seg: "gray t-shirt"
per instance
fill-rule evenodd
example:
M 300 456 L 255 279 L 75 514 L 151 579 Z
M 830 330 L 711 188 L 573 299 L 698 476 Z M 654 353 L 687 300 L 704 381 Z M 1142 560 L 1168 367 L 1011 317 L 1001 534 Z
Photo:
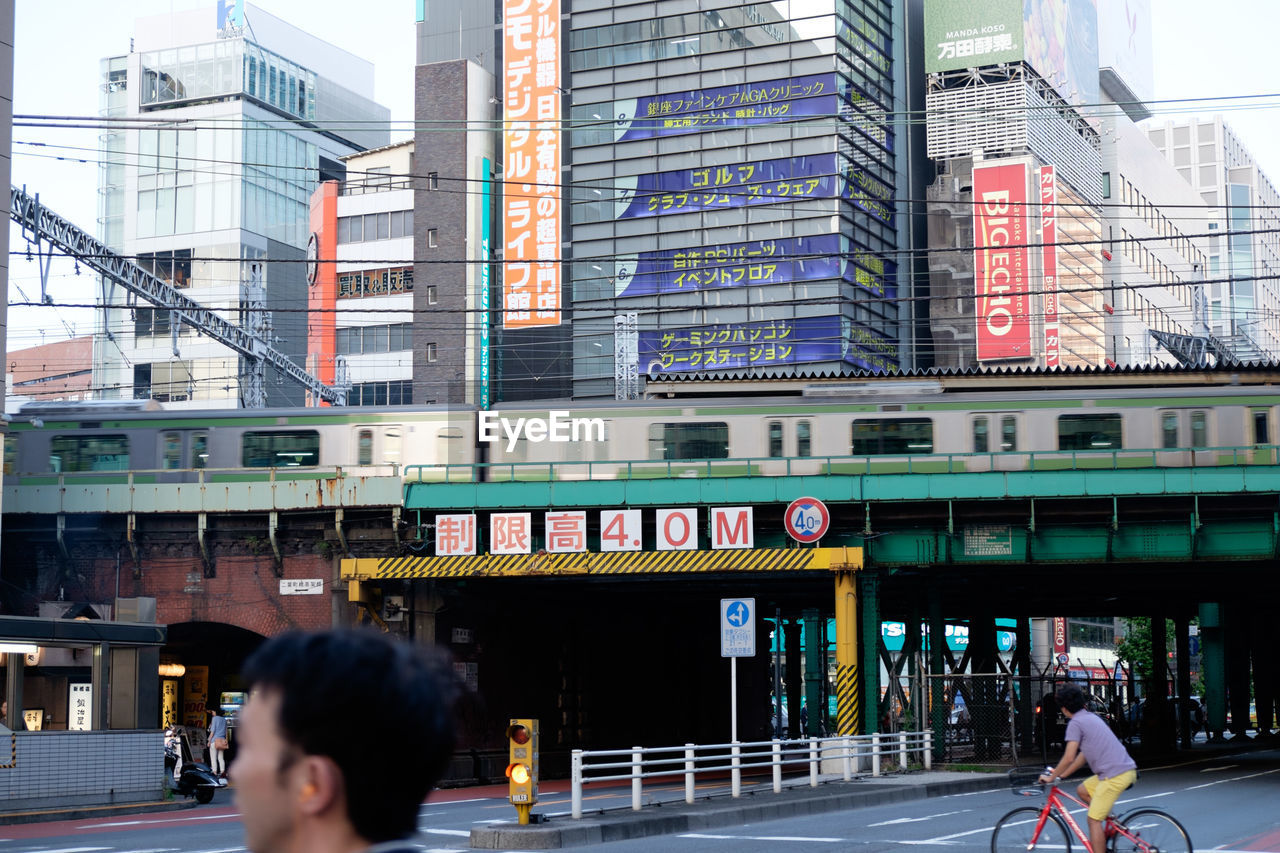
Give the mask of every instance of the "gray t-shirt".
M 1071 717 L 1064 736 L 1067 742 L 1077 742 L 1092 772 L 1102 779 L 1107 779 L 1129 770 L 1136 770 L 1136 764 L 1102 718 L 1083 708 Z

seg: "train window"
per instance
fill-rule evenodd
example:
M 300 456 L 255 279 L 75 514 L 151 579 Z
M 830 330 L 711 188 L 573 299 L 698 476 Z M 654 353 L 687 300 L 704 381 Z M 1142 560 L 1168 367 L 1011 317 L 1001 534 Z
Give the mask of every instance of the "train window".
M 1015 452 L 1017 449 L 1017 421 L 1015 416 L 1010 415 L 1001 417 L 1001 452 Z
M 4 435 L 4 449 L 3 472 L 6 475 L 14 474 L 16 469 L 17 451 L 17 435 Z
M 242 436 L 242 465 L 247 468 L 270 467 L 296 467 L 317 465 L 319 461 L 319 432 L 315 430 L 294 430 L 292 431 L 248 432 Z
M 401 461 L 402 434 L 399 427 L 384 428 L 383 439 L 383 464 L 399 465 Z
M 360 429 L 357 434 L 357 464 L 363 466 L 371 465 L 373 456 L 373 429 Z
M 808 421 L 798 421 L 796 425 L 797 449 L 797 457 L 811 457 L 811 423 Z
M 50 453 L 51 469 L 56 472 L 113 471 L 124 471 L 129 469 L 129 441 L 125 435 L 96 435 L 92 436 L 56 436 L 51 440 Z
M 771 458 L 779 458 L 783 456 L 783 425 L 781 421 L 770 421 L 768 424 L 768 456 Z
M 1178 448 L 1178 418 L 1176 412 L 1163 412 L 1161 415 L 1161 432 L 1162 448 L 1167 449 Z
M 202 469 L 207 467 L 208 459 L 209 455 L 208 450 L 208 437 L 207 433 L 194 433 L 191 439 L 191 468 Z
M 989 447 L 988 436 L 988 417 L 974 417 L 973 426 L 973 451 L 976 453 L 983 453 L 988 452 Z
M 649 459 L 709 459 L 729 457 L 728 425 L 724 422 L 703 422 L 699 423 L 655 423 L 648 426 Z
M 1207 413 L 1204 411 L 1191 411 L 1190 416 L 1191 442 L 1191 447 L 1196 448 L 1208 447 L 1207 428 Z
M 162 467 L 167 470 L 182 468 L 182 443 L 181 434 L 177 432 L 164 432 L 162 438 L 163 451 L 162 456 Z
M 898 418 L 894 419 L 855 419 L 852 423 L 851 454 L 855 456 L 924 454 L 933 452 L 933 425 L 930 418 Z
M 1119 449 L 1122 445 L 1121 414 L 1060 415 L 1058 419 L 1058 450 L 1088 450 Z
M 1267 409 L 1253 409 L 1252 413 L 1254 444 L 1270 444 L 1269 420 Z

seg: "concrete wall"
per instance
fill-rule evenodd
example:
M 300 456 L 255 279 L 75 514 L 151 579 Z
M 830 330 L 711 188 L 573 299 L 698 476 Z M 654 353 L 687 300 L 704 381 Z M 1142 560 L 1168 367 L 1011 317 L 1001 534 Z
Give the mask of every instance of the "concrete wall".
M 154 801 L 162 798 L 164 789 L 163 734 L 159 731 L 91 731 L 87 732 L 19 732 L 0 737 L 0 811 L 84 804 L 106 804 Z

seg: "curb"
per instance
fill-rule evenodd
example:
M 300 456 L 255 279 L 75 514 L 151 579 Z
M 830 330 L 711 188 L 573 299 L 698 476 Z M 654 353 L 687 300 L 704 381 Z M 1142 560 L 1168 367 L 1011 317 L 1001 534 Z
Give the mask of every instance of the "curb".
M 559 825 L 533 825 L 501 824 L 471 829 L 470 845 L 474 849 L 513 849 L 540 850 L 605 843 L 652 836 L 697 831 L 744 823 L 767 821 L 810 814 L 817 814 L 962 793 L 1008 787 L 1005 778 L 1000 776 L 992 779 L 971 779 L 910 785 L 855 782 L 831 782 L 821 791 L 791 789 L 778 794 L 768 791 L 750 793 L 735 801 L 718 800 L 700 804 L 656 804 L 639 813 L 631 811 L 576 820 L 566 816 L 554 819 Z
M 196 808 L 197 802 L 193 799 L 176 799 L 164 801 L 132 803 L 119 805 L 70 807 L 59 809 L 36 810 L 13 812 L 0 812 L 0 825 L 14 825 L 44 822 L 78 820 L 156 812 L 176 811 Z

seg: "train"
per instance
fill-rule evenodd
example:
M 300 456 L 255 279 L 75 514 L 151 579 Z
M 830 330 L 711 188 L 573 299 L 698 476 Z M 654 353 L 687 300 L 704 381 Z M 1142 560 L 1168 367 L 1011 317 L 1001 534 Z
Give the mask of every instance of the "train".
M 1192 383 L 1153 376 L 1143 384 L 962 382 L 936 378 L 818 384 L 792 396 L 689 398 L 498 405 L 483 412 L 472 406 L 172 410 L 151 401 L 28 404 L 9 420 L 4 443 L 4 475 L 20 479 L 56 475 L 109 476 L 111 472 L 151 472 L 162 480 L 184 481 L 272 468 L 272 476 L 314 477 L 331 470 L 399 476 L 409 481 L 480 481 L 998 471 L 1080 467 L 1189 466 L 1274 463 L 1280 425 L 1280 395 L 1270 371 L 1255 378 L 1208 372 Z

